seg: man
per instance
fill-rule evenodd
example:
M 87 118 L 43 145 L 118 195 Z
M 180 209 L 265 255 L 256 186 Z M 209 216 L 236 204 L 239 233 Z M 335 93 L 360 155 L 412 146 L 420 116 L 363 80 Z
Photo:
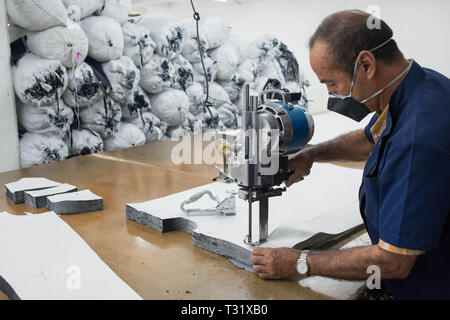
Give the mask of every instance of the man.
M 363 280 L 369 278 L 368 267 L 374 265 L 380 268 L 382 282 L 388 293 L 397 299 L 450 299 L 450 80 L 437 72 L 422 67 L 415 61 L 405 59 L 397 46 L 391 29 L 382 20 L 380 29 L 369 29 L 366 24 L 370 16 L 362 11 L 341 11 L 326 17 L 310 40 L 310 64 L 320 81 L 326 85 L 330 94 L 328 108 L 358 121 L 371 112 L 376 111 L 367 128 L 346 134 L 335 139 L 304 150 L 291 159 L 289 165 L 295 172 L 287 182 L 287 187 L 301 180 L 309 171 L 315 161 L 366 161 L 359 196 L 361 214 L 373 245 L 342 250 L 318 251 L 300 251 L 289 248 L 255 248 L 251 259 L 254 269 L 263 279 L 277 279 L 295 276 L 319 275 L 343 279 Z

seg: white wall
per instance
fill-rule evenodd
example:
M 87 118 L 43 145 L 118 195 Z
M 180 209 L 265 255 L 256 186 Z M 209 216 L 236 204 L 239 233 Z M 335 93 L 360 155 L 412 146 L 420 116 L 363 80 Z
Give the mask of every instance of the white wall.
M 321 112 L 326 110 L 327 91 L 324 85 L 320 84 L 309 66 L 309 51 L 307 47 L 308 40 L 324 17 L 331 13 L 346 9 L 358 9 L 365 10 L 372 5 L 380 6 L 381 12 L 381 18 L 386 21 L 394 31 L 394 37 L 405 56 L 409 58 L 414 58 L 419 64 L 437 70 L 450 78 L 450 45 L 448 33 L 450 29 L 450 1 L 446 0 L 338 0 L 322 0 L 318 1 L 294 0 L 260 0 L 240 5 L 229 1 L 225 4 L 211 1 L 209 5 L 206 1 L 197 2 L 193 4 L 197 3 L 196 8 L 202 16 L 213 15 L 225 16 L 230 19 L 233 25 L 234 32 L 244 37 L 255 37 L 270 33 L 277 35 L 296 56 L 300 63 L 301 68 L 311 82 L 311 86 L 307 92 L 309 99 L 313 100 L 310 105 L 313 112 Z M 155 7 L 148 5 L 149 1 L 143 0 L 134 0 L 136 10 L 153 16 L 181 19 L 192 18 L 192 13 L 188 0 L 185 5 L 159 6 Z
M 1 150 L 0 159 L 0 172 L 12 170 L 19 168 L 18 130 L 16 117 L 14 92 L 12 86 L 12 77 L 10 63 L 10 51 L 6 20 L 5 1 L 1 1 L 0 4 L 0 85 L 0 146 Z

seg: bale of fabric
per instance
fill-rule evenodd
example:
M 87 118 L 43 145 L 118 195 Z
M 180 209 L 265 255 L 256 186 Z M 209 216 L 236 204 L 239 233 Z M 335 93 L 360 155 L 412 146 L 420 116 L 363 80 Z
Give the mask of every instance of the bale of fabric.
M 200 25 L 203 32 L 203 37 L 204 37 L 209 49 L 214 49 L 219 47 L 225 43 L 229 39 L 232 29 L 232 25 L 228 19 L 223 17 L 205 17 L 200 20 Z
M 145 92 L 138 86 L 136 90 L 134 91 L 130 100 L 123 104 L 121 104 L 122 114 L 122 118 L 126 120 L 129 119 L 134 119 L 138 117 L 140 113 L 151 111 L 151 104 L 149 98 Z
M 43 58 L 50 60 L 58 60 L 67 68 L 76 68 L 84 61 L 87 56 L 89 47 L 88 39 L 85 33 L 76 23 L 70 22 L 67 27 L 59 26 L 53 27 L 43 31 L 27 33 L 27 46 L 31 52 Z
M 227 43 L 209 52 L 211 59 L 215 62 L 217 67 L 217 71 L 216 78 L 223 81 L 229 81 L 232 79 L 240 60 L 239 54 L 234 46 L 228 43 Z
M 217 69 L 217 63 L 216 63 L 209 57 L 207 57 L 204 61 L 204 65 L 207 77 L 205 78 L 204 73 L 203 66 L 200 62 L 192 64 L 194 77 L 193 76 L 194 82 L 198 82 L 204 84 L 206 80 L 206 79 L 210 82 L 214 81 L 216 79 Z
M 141 70 L 141 76 L 139 84 L 145 91 L 151 94 L 157 94 L 170 87 L 171 83 L 171 79 L 174 75 L 175 69 L 171 62 L 167 59 L 155 54 L 152 58 Z
M 185 91 L 187 87 L 189 87 L 193 82 L 193 68 L 190 62 L 185 59 L 182 55 L 178 55 L 171 61 L 174 68 L 174 74 L 171 78 L 171 88 L 177 89 Z
M 217 108 L 226 103 L 231 103 L 231 102 L 230 98 L 224 88 L 217 83 L 212 81 L 209 85 L 210 100 L 214 105 Z
M 104 150 L 103 140 L 99 134 L 91 130 L 85 129 L 79 129 L 81 130 L 74 129 L 72 132 L 71 155 L 74 156 L 93 154 L 105 151 Z
M 197 115 L 198 113 L 202 112 L 204 100 L 206 96 L 204 88 L 201 84 L 197 82 L 193 82 L 189 87 L 187 87 L 185 92 L 188 97 L 190 104 L 189 110 L 193 115 Z
M 153 40 L 156 44 L 156 53 L 165 58 L 172 59 L 181 53 L 183 48 L 184 32 L 183 28 L 181 24 L 175 21 L 168 19 L 162 18 L 144 17 L 139 18 L 141 19 L 137 19 L 137 23 L 145 27 L 150 31 L 150 35 Z
M 236 106 L 232 104 L 229 103 L 225 103 L 216 109 L 218 113 L 220 119 L 225 126 L 229 128 L 238 126 L 237 125 L 237 119 L 238 111 Z
M 64 92 L 62 98 L 67 105 L 73 108 L 86 107 L 91 105 L 103 98 L 105 90 L 102 84 L 96 76 L 92 68 L 87 63 L 82 63 L 79 67 L 68 70 L 68 84 L 67 88 Z
M 101 9 L 104 4 L 105 0 L 62 0 L 63 3 L 67 9 L 72 6 L 77 6 L 80 10 L 80 19 L 83 19 L 94 14 L 97 11 Z
M 19 146 L 20 152 L 20 160 L 22 168 L 27 168 L 35 165 L 39 165 L 63 160 L 67 158 L 69 154 L 69 149 L 62 139 L 55 137 L 50 137 L 33 133 L 25 133 L 20 140 Z
M 171 139 L 172 140 L 177 140 L 184 136 L 188 136 L 192 133 L 189 131 L 184 127 L 180 125 L 181 126 L 177 126 L 169 127 L 168 131 L 168 135 Z
M 46 105 L 52 105 L 57 104 L 68 84 L 68 78 L 66 68 L 57 60 L 47 60 L 31 53 L 26 53 L 13 67 L 13 73 L 14 87 L 17 97 L 24 103 L 30 103 L 37 106 Z
M 160 140 L 163 136 L 163 132 L 161 128 L 160 128 L 162 123 L 160 119 L 152 112 L 143 112 L 136 118 L 125 121 L 134 125 L 140 129 L 144 133 L 146 137 L 146 143 Z M 167 131 L 167 126 L 164 130 Z
M 138 146 L 142 145 L 146 143 L 146 139 L 145 135 L 139 128 L 132 124 L 125 122 L 123 122 L 120 127 L 118 131 L 112 136 L 104 140 L 104 151 L 110 151 L 127 148 Z
M 105 62 L 118 59 L 123 55 L 124 45 L 124 40 L 121 25 L 112 18 L 101 16 L 91 16 L 81 20 L 81 27 L 87 36 L 89 41 L 89 48 L 88 55 L 95 60 L 99 62 Z
M 132 0 L 104 0 L 104 4 L 95 14 L 111 18 L 115 20 L 121 24 L 128 22 L 129 18 L 129 13 L 132 8 Z
M 122 27 L 124 38 L 124 55 L 130 57 L 134 63 L 138 68 L 142 69 L 144 65 L 148 63 L 152 57 L 154 53 L 156 46 L 155 42 L 151 39 L 150 32 L 144 27 L 140 25 L 134 23 L 126 22 Z
M 203 36 L 203 30 L 199 30 L 200 36 L 200 50 L 197 39 L 196 23 L 191 19 L 183 20 L 180 22 L 184 28 L 185 34 L 183 46 L 181 53 L 181 55 L 185 58 L 191 63 L 196 63 L 201 61 L 200 54 L 205 58 L 209 55 L 207 55 L 208 46 Z
M 111 99 L 107 95 L 103 99 L 97 102 L 88 108 L 84 108 L 81 110 L 79 115 L 81 124 L 81 128 L 89 129 L 97 133 L 104 139 L 108 138 L 115 134 L 119 130 L 121 123 L 122 114 L 120 104 Z
M 183 91 L 174 89 L 167 89 L 162 92 L 150 98 L 153 113 L 159 118 L 170 126 L 177 126 L 181 125 L 185 122 L 186 118 L 187 112 L 189 112 L 189 99 Z
M 244 81 L 248 83 L 253 83 L 257 74 L 258 64 L 256 60 L 250 59 L 245 59 L 237 68 L 237 72 Z
M 118 59 L 107 62 L 102 65 L 105 74 L 111 83 L 112 89 L 110 92 L 111 97 L 116 101 L 122 104 L 125 104 L 132 100 L 134 92 L 137 90 L 139 84 L 140 78 L 140 72 L 133 62 L 128 56 L 123 56 Z
M 45 106 L 39 107 L 29 104 L 17 103 L 17 114 L 19 127 L 30 133 L 35 133 L 46 136 L 53 136 L 61 138 L 65 137 L 67 135 L 74 120 L 74 114 L 72 110 L 61 101 L 58 106 Z
M 40 31 L 57 26 L 66 26 L 68 19 L 67 11 L 61 0 L 6 0 L 6 6 L 10 23 L 14 24 L 31 31 Z

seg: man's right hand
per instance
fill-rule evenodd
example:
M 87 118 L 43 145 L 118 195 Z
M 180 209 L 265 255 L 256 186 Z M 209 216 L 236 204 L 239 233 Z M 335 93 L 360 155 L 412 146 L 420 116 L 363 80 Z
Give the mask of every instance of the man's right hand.
M 288 161 L 288 169 L 294 172 L 285 183 L 286 186 L 289 187 L 295 183 L 303 180 L 305 175 L 306 177 L 310 172 L 310 170 L 314 162 L 313 158 L 310 155 L 309 150 L 305 149 L 296 155 Z

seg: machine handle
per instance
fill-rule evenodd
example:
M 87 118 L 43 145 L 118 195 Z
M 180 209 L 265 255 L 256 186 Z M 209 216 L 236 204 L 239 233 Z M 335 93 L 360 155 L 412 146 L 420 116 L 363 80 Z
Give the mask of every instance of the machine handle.
M 260 99 L 261 103 L 264 103 L 265 99 L 263 98 L 269 93 L 276 93 L 281 95 L 284 105 L 285 105 L 291 109 L 292 109 L 292 105 L 289 103 L 288 102 L 284 91 L 276 89 L 269 89 L 262 91 L 260 94 Z

